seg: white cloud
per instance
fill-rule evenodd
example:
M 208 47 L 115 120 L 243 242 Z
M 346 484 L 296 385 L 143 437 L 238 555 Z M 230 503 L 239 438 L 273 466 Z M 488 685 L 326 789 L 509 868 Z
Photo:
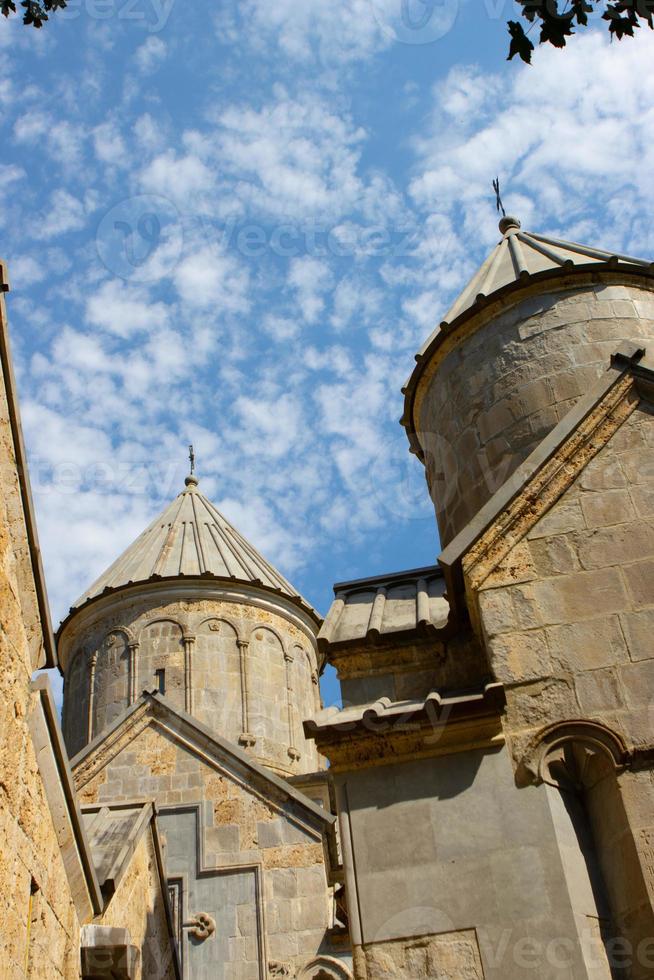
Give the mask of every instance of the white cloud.
M 314 324 L 325 307 L 324 295 L 332 283 L 332 275 L 328 262 L 308 256 L 292 260 L 289 267 L 288 284 L 295 292 L 304 321 L 308 324 Z
M 32 225 L 32 234 L 35 239 L 49 239 L 65 233 L 82 229 L 86 223 L 86 216 L 84 207 L 81 201 L 64 189 L 60 188 L 54 191 L 50 198 L 50 202 L 42 216 L 42 220 Z
M 93 133 L 94 149 L 97 159 L 105 164 L 127 166 L 130 162 L 126 145 L 116 122 L 108 121 L 96 127 Z
M 304 4 L 293 0 L 277 0 L 273 3 L 262 0 L 247 0 L 241 5 L 241 17 L 249 39 L 255 46 L 262 41 L 269 42 L 272 38 L 287 57 L 300 62 L 307 62 L 317 56 L 328 63 L 346 63 L 368 58 L 388 47 L 393 39 L 384 32 L 370 0 L 308 0 Z
M 175 285 L 182 301 L 192 307 L 203 309 L 214 307 L 217 314 L 246 312 L 249 305 L 247 295 L 249 274 L 234 258 L 226 254 L 216 245 L 209 245 L 200 248 L 189 255 L 180 262 L 175 273 Z
M 216 180 L 212 171 L 197 155 L 189 154 L 180 156 L 171 148 L 153 159 L 143 170 L 140 177 L 140 183 L 145 193 L 162 195 L 190 208 L 197 204 L 199 214 L 205 197 L 212 189 Z
M 163 302 L 151 302 L 148 291 L 128 286 L 122 280 L 111 280 L 102 284 L 98 290 L 88 298 L 86 305 L 86 318 L 88 322 L 120 337 L 128 337 L 136 333 L 152 330 L 165 324 L 168 320 L 169 310 Z
M 486 243 L 497 237 L 490 202 L 489 174 L 504 176 L 505 203 L 511 211 L 516 200 L 524 205 L 523 217 L 528 221 L 546 220 L 569 228 L 595 201 L 610 201 L 615 193 L 627 200 L 638 194 L 647 210 L 654 185 L 654 150 L 650 139 L 654 117 L 654 76 L 651 70 L 654 38 L 644 31 L 636 43 L 611 44 L 603 30 L 575 38 L 563 54 L 546 46 L 536 53 L 534 67 L 518 67 L 514 75 L 484 76 L 482 85 L 477 69 L 456 68 L 436 89 L 431 128 L 416 141 L 418 172 L 410 187 L 414 199 L 423 209 L 463 209 L 466 229 L 476 229 Z M 629 222 L 609 223 L 613 242 L 630 236 Z M 603 224 L 602 208 L 595 210 L 594 230 L 588 225 L 588 233 L 600 234 Z
M 159 67 L 165 59 L 167 54 L 167 45 L 159 36 L 151 35 L 137 50 L 135 54 L 135 62 L 139 71 L 145 75 L 152 73 Z

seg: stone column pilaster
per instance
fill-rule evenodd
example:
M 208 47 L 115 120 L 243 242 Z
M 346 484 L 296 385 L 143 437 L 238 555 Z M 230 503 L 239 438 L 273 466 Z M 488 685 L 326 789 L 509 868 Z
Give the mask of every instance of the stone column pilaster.
M 195 635 L 186 635 L 183 637 L 184 651 L 185 689 L 185 709 L 187 713 L 192 714 L 194 705 L 193 692 L 193 678 L 192 665 L 195 642 Z
M 137 696 L 137 666 L 139 642 L 132 642 L 128 644 L 129 658 L 129 705 L 133 704 L 136 700 Z
M 239 649 L 240 666 L 241 688 L 242 730 L 241 734 L 238 739 L 239 743 L 247 748 L 253 746 L 256 742 L 256 737 L 249 732 L 249 674 L 248 667 L 249 641 L 240 639 L 236 641 Z
M 93 737 L 93 717 L 95 701 L 95 679 L 98 655 L 97 651 L 92 654 L 90 662 L 89 694 L 88 707 L 87 738 L 87 742 L 91 741 Z

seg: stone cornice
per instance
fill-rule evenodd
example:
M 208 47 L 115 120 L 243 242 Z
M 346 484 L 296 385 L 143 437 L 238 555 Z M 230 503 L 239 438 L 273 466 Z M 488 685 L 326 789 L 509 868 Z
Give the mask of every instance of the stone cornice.
M 318 718 L 304 722 L 305 734 L 315 740 L 320 751 L 330 760 L 331 772 L 336 772 L 479 749 L 499 748 L 504 742 L 502 716 L 505 705 L 504 687 L 500 683 L 487 684 L 483 691 L 442 697 L 435 691 L 422 701 L 394 703 L 385 698 L 373 704 L 332 712 L 322 712 Z
M 304 633 L 315 650 L 317 630 L 319 625 L 306 609 L 289 598 L 261 587 L 230 581 L 223 581 L 213 578 L 188 578 L 159 579 L 123 587 L 91 600 L 78 610 L 74 610 L 62 623 L 57 632 L 57 645 L 61 655 L 61 672 L 67 668 L 68 650 L 72 636 L 85 631 L 99 618 L 118 612 L 129 600 L 153 597 L 162 607 L 169 603 L 207 600 L 247 605 L 266 610 L 282 617 Z M 115 630 L 123 628 L 117 619 Z

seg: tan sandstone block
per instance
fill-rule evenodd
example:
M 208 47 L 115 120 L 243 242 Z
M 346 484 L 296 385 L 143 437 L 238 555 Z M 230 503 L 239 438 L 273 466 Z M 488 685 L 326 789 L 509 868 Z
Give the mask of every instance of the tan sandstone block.
M 630 657 L 634 662 L 654 658 L 654 609 L 646 609 L 641 611 L 623 613 L 620 618 Z
M 577 676 L 575 680 L 575 685 L 580 706 L 583 711 L 592 714 L 600 713 L 608 709 L 613 709 L 622 705 L 624 701 L 617 673 L 614 668 L 606 668 L 606 669 L 587 671 Z
M 613 525 L 626 523 L 635 519 L 636 514 L 628 491 L 623 489 L 587 492 L 581 496 L 581 505 L 588 528 L 605 527 Z
M 619 619 L 616 615 L 594 619 L 572 624 L 549 627 L 546 632 L 552 658 L 557 665 L 563 669 L 574 673 L 614 665 L 619 662 L 628 660 L 628 654 Z
M 545 677 L 552 675 L 552 664 L 544 631 L 539 629 L 530 631 L 503 634 L 489 641 L 489 647 L 492 667 L 498 680 L 506 684 Z
M 529 541 L 529 546 L 537 575 L 544 578 L 567 573 L 581 569 L 576 550 L 574 534 L 567 534 L 552 537 Z
M 651 706 L 652 710 L 650 725 L 654 729 L 654 659 L 623 666 L 620 670 L 620 675 L 626 694 L 628 704 L 633 707 Z
M 630 593 L 637 607 L 654 605 L 654 558 L 627 566 L 624 571 Z
M 564 499 L 555 504 L 547 514 L 539 520 L 527 536 L 530 541 L 540 538 L 567 533 L 573 531 L 580 531 L 586 528 L 585 519 L 578 499 Z
M 598 608 L 604 610 L 606 614 L 624 611 L 627 607 L 628 601 L 619 569 L 614 568 L 606 568 L 590 571 L 584 571 L 562 576 L 532 585 L 542 622 L 551 625 L 574 622 L 595 617 Z
M 626 564 L 650 556 L 654 556 L 654 527 L 639 521 L 631 523 L 596 529 L 580 541 L 578 548 L 579 557 L 583 568 L 589 569 Z

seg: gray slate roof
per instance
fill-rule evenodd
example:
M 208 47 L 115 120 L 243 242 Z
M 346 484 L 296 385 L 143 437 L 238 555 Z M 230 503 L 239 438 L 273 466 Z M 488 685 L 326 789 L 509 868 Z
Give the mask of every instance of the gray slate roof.
M 441 571 L 436 565 L 382 576 L 334 585 L 335 599 L 319 633 L 318 642 L 321 649 L 343 643 L 378 642 L 388 639 L 397 639 L 399 634 L 440 629 L 446 625 L 449 613 L 449 603 L 444 597 L 445 585 Z
M 294 600 L 319 619 L 318 615 L 285 578 L 240 534 L 199 490 L 197 478 L 189 475 L 186 479 L 184 489 L 74 604 L 71 611 L 106 592 L 115 590 L 130 584 L 144 583 L 157 578 L 195 577 L 210 577 L 258 585 Z

